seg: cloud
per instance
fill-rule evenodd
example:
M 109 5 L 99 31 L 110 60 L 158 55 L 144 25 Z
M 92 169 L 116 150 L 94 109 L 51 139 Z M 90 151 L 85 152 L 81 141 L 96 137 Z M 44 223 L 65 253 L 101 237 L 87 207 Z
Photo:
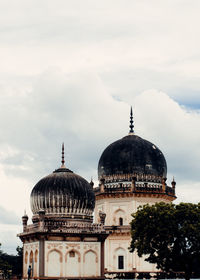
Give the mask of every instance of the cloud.
M 0 236 L 1 250 L 6 253 L 15 255 L 17 254 L 16 250 L 17 246 L 22 246 L 22 243 L 16 235 L 21 231 L 19 230 L 21 230 L 19 226 L 9 225 L 0 224 L 1 231 L 0 232 Z
M 21 176 L 16 176 L 16 175 L 15 171 L 13 175 L 11 175 L 11 171 L 10 170 L 9 174 L 4 171 L 8 168 L 8 165 L 6 165 L 0 164 L 0 176 L 1 180 L 0 191 L 0 205 L 1 209 L 0 218 L 0 222 L 5 222 L 5 224 L 11 224 L 9 223 L 18 224 L 20 223 L 20 218 L 23 214 L 25 209 L 29 209 L 29 194 L 32 186 L 31 184 L 31 180 L 27 180 Z
M 99 75 L 88 72 L 80 72 L 69 75 L 57 68 L 52 68 L 29 81 L 28 87 L 10 88 L 8 96 L 6 88 L 0 92 L 3 100 L 3 108 L 0 114 L 0 123 L 3 132 L 0 137 L 0 155 L 1 159 L 0 170 L 1 185 L 0 190 L 0 206 L 5 214 L 1 215 L 1 222 L 10 223 L 17 219 L 16 223 L 20 224 L 20 218 L 15 217 L 8 211 L 12 211 L 19 217 L 23 215 L 24 209 L 26 209 L 30 219 L 31 215 L 29 200 L 31 189 L 42 178 L 60 166 L 61 154 L 61 143 L 65 141 L 66 153 L 66 165 L 71 169 L 88 180 L 92 177 L 97 181 L 97 164 L 101 154 L 108 145 L 118 139 L 128 134 L 129 128 L 129 115 L 130 105 L 111 96 L 110 92 Z M 189 197 L 193 200 L 198 187 L 199 177 L 199 163 L 200 152 L 199 148 L 200 134 L 198 129 L 200 122 L 200 113 L 195 110 L 189 110 L 180 105 L 165 93 L 155 90 L 148 90 L 132 98 L 136 134 L 154 143 L 163 151 L 168 163 L 168 185 L 174 174 L 177 184 L 179 200 Z M 189 181 L 190 189 L 185 187 Z
M 179 0 L 163 2 L 157 0 L 151 5 L 146 1 L 127 1 L 126 5 L 121 1 L 103 1 L 99 3 L 88 1 L 81 2 L 59 1 L 59 5 L 54 1 L 43 2 L 39 7 L 36 1 L 20 1 L 19 5 L 10 5 L 10 1 L 0 4 L 1 41 L 2 40 L 0 56 L 1 62 L 0 73 L 8 79 L 7 84 L 20 83 L 34 75 L 38 75 L 50 67 L 59 67 L 66 73 L 76 73 L 80 71 L 98 73 L 105 84 L 112 90 L 112 94 L 127 102 L 134 96 L 145 90 L 152 88 L 161 89 L 173 98 L 184 104 L 191 103 L 191 91 L 196 103 L 200 104 L 199 92 L 200 88 L 199 73 L 200 58 L 199 53 L 200 44 L 199 27 L 200 21 L 198 13 L 200 5 L 196 0 L 192 5 L 187 1 L 181 1 L 181 9 Z
M 127 134 L 128 130 L 129 113 L 130 105 L 126 103 L 113 98 L 99 75 L 88 72 L 81 72 L 68 75 L 55 67 L 37 76 L 29 85 L 29 90 L 12 89 L 14 93 L 7 97 L 7 91 L 0 92 L 4 98 L 4 109 L 1 113 L 4 117 L 0 118 L 0 124 L 4 132 L 0 138 L 0 154 L 5 174 L 21 177 L 32 182 L 53 170 L 59 166 L 61 142 L 65 141 L 67 165 L 75 171 L 85 174 L 88 180 L 91 176 L 95 177 L 98 158 L 105 147 L 111 142 Z M 191 177 L 195 180 L 199 180 L 199 175 L 198 161 L 200 154 L 198 146 L 200 135 L 197 129 L 200 119 L 199 111 L 185 109 L 165 93 L 154 90 L 148 90 L 132 98 L 132 102 L 134 109 L 135 126 L 137 132 L 160 146 L 167 158 L 169 173 L 181 178 Z
M 46 0 L 39 4 L 35 1 L 20 0 L 15 4 L 9 0 L 0 4 L 0 26 L 1 41 L 0 54 L 1 66 L 0 99 L 1 103 L 0 118 L 1 133 L 0 138 L 0 205 L 3 211 L 13 211 L 19 217 L 23 214 L 25 207 L 30 217 L 29 197 L 31 190 L 38 180 L 60 166 L 61 143 L 65 141 L 66 153 L 66 165 L 90 181 L 91 176 L 97 181 L 97 168 L 98 160 L 105 147 L 128 133 L 129 109 L 133 104 L 136 133 L 159 146 L 167 159 L 168 167 L 168 183 L 175 175 L 179 199 L 195 201 L 198 196 L 199 168 L 199 131 L 200 85 L 199 72 L 200 58 L 199 13 L 200 4 L 197 0 L 192 6 L 189 0 L 180 0 L 167 1 L 153 0 L 151 4 L 145 0 L 139 2 L 128 0 L 125 5 L 123 0 L 99 1 L 76 1 L 60 0 L 59 4 L 53 0 Z
M 0 219 L 0 224 L 10 224 L 14 225 L 18 224 L 19 220 L 18 222 L 18 218 L 15 212 L 13 211 L 9 211 L 0 206 L 0 214 L 1 212 Z
M 199 141 L 200 143 L 200 131 L 197 129 L 200 123 L 200 115 L 199 111 L 193 110 L 188 110 L 180 105 L 172 99 L 165 93 L 154 90 L 150 90 L 143 93 L 135 99 L 135 113 L 137 120 L 137 124 L 136 128 L 142 135 L 146 134 L 155 143 L 159 144 L 167 159 L 169 173 L 174 175 L 180 181 L 191 179 L 195 181 L 200 180 L 200 168 L 198 163 L 200 156 Z

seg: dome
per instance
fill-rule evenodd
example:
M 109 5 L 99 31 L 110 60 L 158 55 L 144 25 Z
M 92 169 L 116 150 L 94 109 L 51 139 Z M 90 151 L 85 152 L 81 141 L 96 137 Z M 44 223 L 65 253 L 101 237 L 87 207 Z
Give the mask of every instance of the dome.
M 95 196 L 92 187 L 85 179 L 66 168 L 63 164 L 60 168 L 56 170 L 51 174 L 41 179 L 34 187 L 31 193 L 31 209 L 34 215 L 38 214 L 40 210 L 44 210 L 46 216 L 53 217 L 58 216 L 75 218 L 76 217 L 80 219 L 84 218 L 91 218 L 95 205 Z
M 142 174 L 146 174 L 159 176 L 166 177 L 167 173 L 167 166 L 166 161 L 162 153 L 155 145 L 148 141 L 132 133 L 115 142 L 110 145 L 105 149 L 100 158 L 98 166 L 98 177 L 100 178 L 104 176 L 120 174 L 135 174 L 133 173 Z

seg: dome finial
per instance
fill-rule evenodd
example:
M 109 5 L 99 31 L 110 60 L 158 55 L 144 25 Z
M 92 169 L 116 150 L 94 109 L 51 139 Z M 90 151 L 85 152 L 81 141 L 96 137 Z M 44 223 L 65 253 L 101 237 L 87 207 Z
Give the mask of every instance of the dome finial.
M 64 143 L 62 143 L 62 157 L 61 164 L 62 162 L 61 168 L 67 168 L 65 166 L 64 153 Z
M 134 132 L 133 127 L 134 129 L 133 120 L 133 116 L 132 107 L 131 105 L 130 116 L 130 127 L 129 125 L 130 129 L 129 134 L 133 134 Z

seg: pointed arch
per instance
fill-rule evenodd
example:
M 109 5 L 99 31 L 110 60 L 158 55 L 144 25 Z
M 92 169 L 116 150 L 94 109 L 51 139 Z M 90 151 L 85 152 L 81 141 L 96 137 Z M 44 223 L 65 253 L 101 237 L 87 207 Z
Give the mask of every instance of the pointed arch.
M 38 250 L 36 248 L 35 255 L 35 263 L 37 263 L 38 259 Z
M 90 252 L 94 253 L 96 257 L 95 258 L 96 263 L 98 263 L 98 256 L 96 252 L 94 250 L 90 249 L 85 252 L 84 253 L 83 258 L 83 262 L 85 262 L 85 255 Z
M 120 208 L 119 208 L 114 212 L 113 216 L 113 220 L 115 223 L 115 225 L 119 225 L 121 226 L 123 225 L 126 218 L 126 214 L 124 210 Z
M 33 261 L 33 252 L 32 249 L 29 255 L 29 263 L 30 265 Z
M 53 248 L 55 249 L 50 250 L 47 255 L 47 263 L 49 260 L 49 255 L 54 251 L 58 253 L 60 257 L 59 259 L 61 264 L 63 260 L 63 258 L 62 253 L 57 249 Z
M 66 252 L 65 257 L 65 265 L 64 263 L 65 269 L 65 275 L 69 276 L 70 277 L 80 277 L 81 275 L 81 255 L 79 251 L 73 248 L 71 248 Z
M 126 251 L 123 247 L 119 247 L 115 249 L 114 254 L 114 266 L 116 270 L 124 270 L 126 267 Z
M 125 215 L 125 211 L 123 209 L 119 208 L 113 213 L 116 214 L 120 214 Z
M 98 254 L 94 250 L 90 249 L 86 251 L 85 250 L 83 257 L 83 262 L 84 276 L 87 277 L 94 277 L 98 276 L 99 271 L 98 258 Z
M 115 254 L 117 251 L 121 251 L 125 252 L 126 250 L 122 247 L 118 247 L 114 250 Z
M 25 255 L 25 264 L 29 263 L 28 262 L 28 252 L 26 250 Z
M 62 267 L 63 257 L 62 252 L 55 248 L 52 248 L 47 254 L 47 261 L 45 266 L 46 268 L 46 272 L 48 277 L 62 277 Z
M 81 260 L 81 255 L 79 251 L 73 248 L 73 249 L 68 250 L 65 255 L 65 262 L 67 262 L 67 255 L 71 252 L 75 252 L 76 255 L 77 253 L 78 257 L 78 261 L 80 264 Z

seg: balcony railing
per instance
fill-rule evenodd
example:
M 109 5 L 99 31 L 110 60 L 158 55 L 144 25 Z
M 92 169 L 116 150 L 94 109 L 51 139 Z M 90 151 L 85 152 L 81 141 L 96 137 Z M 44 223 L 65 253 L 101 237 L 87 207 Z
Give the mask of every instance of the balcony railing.
M 175 188 L 169 187 L 169 186 L 158 183 L 150 182 L 135 182 L 134 186 L 133 184 L 132 186 L 130 182 L 121 182 L 117 183 L 105 183 L 103 186 L 101 185 L 98 187 L 94 189 L 94 190 L 96 194 L 105 193 L 127 193 L 145 193 L 160 194 L 164 194 L 168 195 L 175 196 Z
M 98 233 L 103 231 L 103 225 L 101 224 L 85 223 L 61 221 L 55 221 L 51 220 L 47 221 L 44 220 L 44 221 L 33 223 L 35 224 L 27 225 L 23 232 L 29 233 L 34 232 L 56 232 L 75 233 L 85 233 L 83 232 L 92 233 Z

